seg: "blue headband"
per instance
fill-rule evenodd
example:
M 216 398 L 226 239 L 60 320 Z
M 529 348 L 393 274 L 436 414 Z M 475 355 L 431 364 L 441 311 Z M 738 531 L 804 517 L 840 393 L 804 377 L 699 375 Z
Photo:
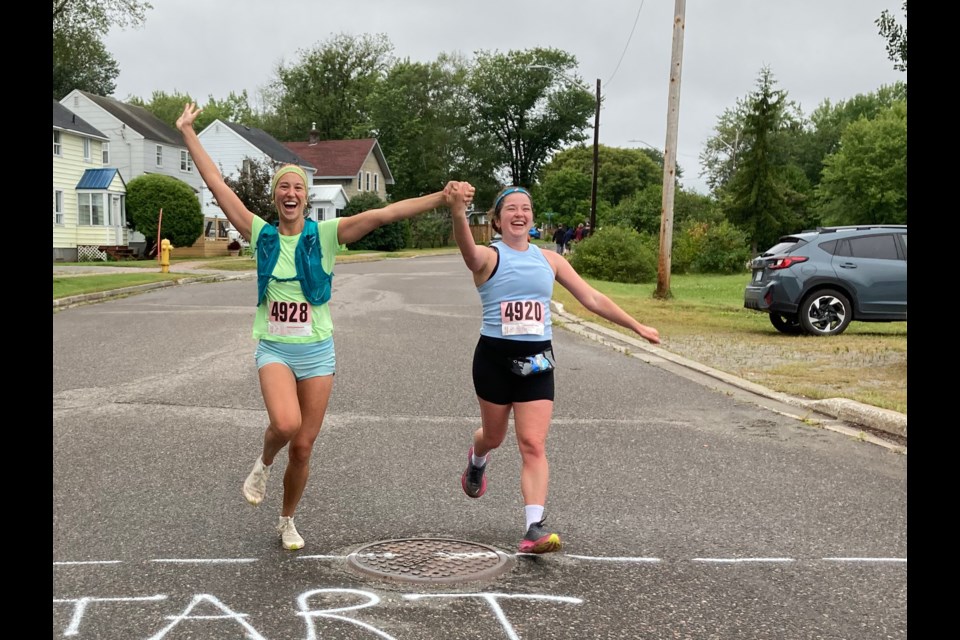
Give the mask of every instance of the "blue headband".
M 504 197 L 510 194 L 519 192 L 524 194 L 531 198 L 530 193 L 525 189 L 521 187 L 512 187 L 507 189 L 502 193 L 498 197 L 495 202 L 494 209 L 496 210 L 499 208 L 500 204 Z

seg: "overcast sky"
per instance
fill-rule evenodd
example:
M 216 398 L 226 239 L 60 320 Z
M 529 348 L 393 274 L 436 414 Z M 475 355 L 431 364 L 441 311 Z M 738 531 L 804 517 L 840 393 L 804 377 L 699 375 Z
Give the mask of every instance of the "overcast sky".
M 104 44 L 120 66 L 114 97 L 123 100 L 134 95 L 148 101 L 154 90 L 189 94 L 203 104 L 210 95 L 217 99 L 246 90 L 256 110 L 260 88 L 271 80 L 278 63 L 299 64 L 302 54 L 338 34 L 386 34 L 397 58 L 430 63 L 441 53 L 459 52 L 471 59 L 475 51 L 502 52 L 540 47 L 559 48 L 577 57 L 579 77 L 593 90 L 600 79 L 603 104 L 600 115 L 599 142 L 607 146 L 665 148 L 675 0 L 368 0 L 361 2 L 302 0 L 153 0 L 142 28 L 110 31 Z M 684 11 L 677 160 L 684 172 L 683 187 L 707 193 L 697 157 L 721 113 L 754 90 L 761 67 L 769 66 L 778 84 L 807 116 L 826 98 L 835 103 L 907 78 L 905 73 L 894 70 L 874 21 L 887 9 L 903 25 L 902 0 L 687 0 Z

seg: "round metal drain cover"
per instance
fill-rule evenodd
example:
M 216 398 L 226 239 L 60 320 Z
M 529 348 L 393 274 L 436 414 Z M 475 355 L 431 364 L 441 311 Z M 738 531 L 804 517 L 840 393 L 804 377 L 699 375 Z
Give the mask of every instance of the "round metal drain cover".
M 368 575 L 407 582 L 451 583 L 490 579 L 507 571 L 513 565 L 514 559 L 491 546 L 465 541 L 437 538 L 414 538 L 381 541 L 367 545 L 350 554 L 347 559 L 348 566 Z

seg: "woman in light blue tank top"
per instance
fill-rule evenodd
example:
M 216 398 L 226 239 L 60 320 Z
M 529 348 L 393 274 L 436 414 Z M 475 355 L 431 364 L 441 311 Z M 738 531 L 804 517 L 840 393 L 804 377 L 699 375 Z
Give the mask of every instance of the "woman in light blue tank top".
M 526 188 L 512 186 L 500 191 L 488 216 L 501 239 L 490 246 L 475 244 L 466 215 L 466 205 L 462 200 L 451 205 L 455 238 L 466 266 L 470 269 L 483 307 L 480 334 L 473 361 L 473 378 L 481 415 L 481 427 L 474 432 L 466 466 L 460 478 L 463 491 L 471 498 L 480 498 L 487 490 L 486 466 L 490 452 L 499 447 L 505 439 L 512 410 L 521 459 L 521 491 L 524 503 L 525 533 L 517 549 L 524 553 L 546 553 L 561 549 L 560 535 L 546 527 L 544 515 L 549 473 L 545 445 L 554 405 L 554 371 L 557 361 L 553 354 L 550 301 L 555 281 L 563 285 L 587 310 L 633 331 L 654 345 L 660 342 L 658 331 L 635 320 L 605 295 L 593 288 L 574 270 L 566 258 L 553 251 L 541 249 L 529 241 L 529 231 L 534 223 L 532 200 Z

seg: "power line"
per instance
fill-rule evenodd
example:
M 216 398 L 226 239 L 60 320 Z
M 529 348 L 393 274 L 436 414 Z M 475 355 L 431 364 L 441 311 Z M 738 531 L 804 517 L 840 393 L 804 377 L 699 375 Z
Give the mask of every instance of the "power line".
M 638 9 L 630 35 L 618 62 L 613 72 L 610 77 L 605 83 L 608 88 L 612 79 L 616 74 L 624 58 L 635 31 L 638 20 L 644 4 L 646 0 L 642 0 Z

